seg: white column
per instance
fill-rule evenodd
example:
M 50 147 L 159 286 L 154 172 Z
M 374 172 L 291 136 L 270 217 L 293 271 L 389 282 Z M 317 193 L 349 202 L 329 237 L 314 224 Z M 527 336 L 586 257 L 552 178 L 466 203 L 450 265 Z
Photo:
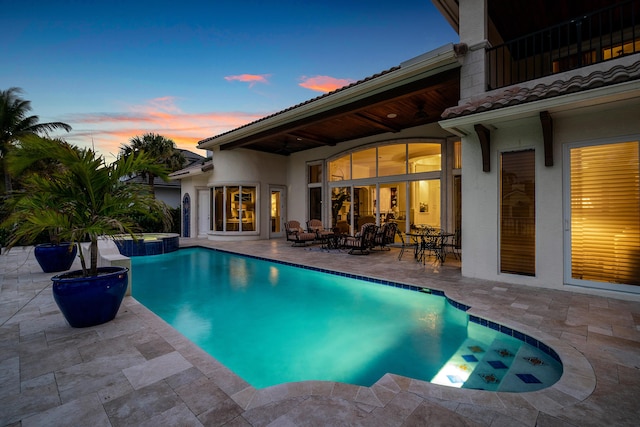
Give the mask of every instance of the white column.
M 460 42 L 467 44 L 469 51 L 465 56 L 461 71 L 461 103 L 466 100 L 483 94 L 486 90 L 486 81 L 485 48 L 488 44 L 487 39 L 488 18 L 487 9 L 487 0 L 459 0 L 459 28 Z

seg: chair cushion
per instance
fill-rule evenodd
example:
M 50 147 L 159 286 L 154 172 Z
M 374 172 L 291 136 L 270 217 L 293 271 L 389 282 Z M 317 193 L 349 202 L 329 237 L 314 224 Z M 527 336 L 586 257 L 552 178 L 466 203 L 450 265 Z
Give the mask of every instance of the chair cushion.
M 315 233 L 311 233 L 303 232 L 297 234 L 297 239 L 300 240 L 313 240 L 316 238 L 316 234 Z

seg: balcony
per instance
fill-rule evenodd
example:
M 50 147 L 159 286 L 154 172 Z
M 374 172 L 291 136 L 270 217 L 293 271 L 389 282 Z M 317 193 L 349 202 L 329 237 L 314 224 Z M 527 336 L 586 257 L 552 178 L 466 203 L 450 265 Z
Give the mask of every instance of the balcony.
M 631 0 L 598 10 L 563 23 L 523 36 L 486 50 L 487 80 L 487 90 L 491 90 L 524 82 L 610 60 L 640 52 L 640 0 Z

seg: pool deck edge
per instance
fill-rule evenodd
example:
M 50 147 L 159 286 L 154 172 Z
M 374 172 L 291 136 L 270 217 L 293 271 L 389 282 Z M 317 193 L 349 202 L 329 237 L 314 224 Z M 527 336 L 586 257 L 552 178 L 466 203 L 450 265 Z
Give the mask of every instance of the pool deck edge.
M 16 248 L 0 257 L 0 376 L 4 382 L 0 392 L 0 425 L 29 427 L 43 425 L 220 425 L 235 426 L 268 425 L 446 425 L 515 426 L 560 425 L 564 426 L 637 425 L 637 397 L 640 393 L 640 302 L 462 278 L 454 265 L 422 265 L 405 256 L 399 263 L 396 250 L 357 258 L 341 253 L 319 253 L 310 248 L 293 248 L 283 241 L 231 242 L 211 242 L 204 239 L 182 239 L 181 246 L 203 246 L 294 263 L 329 267 L 359 275 L 368 275 L 441 290 L 450 298 L 471 307 L 469 313 L 512 327 L 539 340 L 553 348 L 562 360 L 564 371 L 559 381 L 544 390 L 521 393 L 492 392 L 446 387 L 387 373 L 370 387 L 319 381 L 283 384 L 256 390 L 133 298 L 126 297 L 115 321 L 85 329 L 69 328 L 52 299 L 49 274 L 41 273 L 29 248 Z

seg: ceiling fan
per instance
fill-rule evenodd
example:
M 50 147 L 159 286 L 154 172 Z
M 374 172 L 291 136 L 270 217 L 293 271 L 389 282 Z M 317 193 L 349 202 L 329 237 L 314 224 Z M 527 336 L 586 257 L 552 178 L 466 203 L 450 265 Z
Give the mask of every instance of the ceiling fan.
M 292 152 L 290 149 L 289 141 L 287 138 L 282 145 L 282 147 L 274 151 L 273 152 L 273 153 L 287 156 L 291 154 Z
M 417 110 L 415 114 L 414 115 L 414 119 L 417 120 L 425 120 L 428 118 L 428 114 L 424 111 L 424 103 L 421 103 L 417 105 Z

